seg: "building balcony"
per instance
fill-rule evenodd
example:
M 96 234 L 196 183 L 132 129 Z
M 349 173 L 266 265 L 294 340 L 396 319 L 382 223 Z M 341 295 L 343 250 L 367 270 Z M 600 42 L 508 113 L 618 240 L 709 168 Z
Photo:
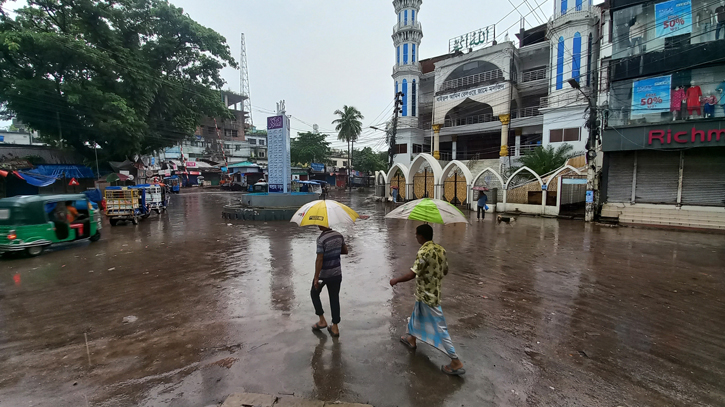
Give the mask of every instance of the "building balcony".
M 409 74 L 412 75 L 421 75 L 421 70 L 420 66 L 417 61 L 416 62 L 403 65 L 397 65 L 393 67 L 393 76 L 400 74 L 401 75 Z
M 436 95 L 438 95 L 446 92 L 462 90 L 484 84 L 488 84 L 498 82 L 504 80 L 503 70 L 497 69 L 446 81 L 442 84 Z
M 549 96 L 540 97 L 540 104 L 539 109 L 556 108 L 562 108 L 577 105 L 588 104 L 587 98 L 577 89 L 569 89 L 571 90 L 561 91 Z M 583 88 L 582 90 L 586 93 L 590 93 L 590 89 Z
M 525 83 L 543 80 L 548 80 L 548 67 L 541 68 L 525 71 L 519 75 L 520 77 L 518 81 L 520 83 Z
M 549 20 L 547 24 L 547 28 L 549 31 L 556 30 L 563 26 L 573 22 L 580 22 L 585 21 L 588 19 L 592 21 L 598 19 L 599 8 L 595 6 L 581 6 L 579 10 L 575 9 L 569 10 L 564 13 L 557 11 Z
M 422 25 L 421 23 L 416 21 L 417 22 L 410 22 L 406 25 L 402 22 L 399 24 L 396 23 L 393 27 L 393 34 L 395 34 L 401 31 L 410 30 L 415 30 L 422 31 Z

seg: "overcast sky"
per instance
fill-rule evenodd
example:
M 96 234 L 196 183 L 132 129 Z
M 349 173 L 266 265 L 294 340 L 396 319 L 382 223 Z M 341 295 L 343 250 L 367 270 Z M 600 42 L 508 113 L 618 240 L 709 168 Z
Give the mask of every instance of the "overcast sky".
M 356 106 L 363 114 L 365 127 L 382 123 L 391 117 L 394 86 L 391 77 L 395 54 L 391 37 L 393 25 L 398 21 L 391 0 L 170 0 L 197 21 L 225 36 L 236 59 L 240 54 L 240 34 L 246 34 L 250 87 L 254 124 L 263 129 L 278 100 L 285 100 L 287 113 L 293 116 L 292 125 L 293 133 L 312 130 L 311 124 L 318 124 L 322 132 L 333 132 L 334 111 L 345 105 Z M 419 60 L 448 53 L 448 39 L 496 23 L 498 36 L 502 40 L 507 28 L 513 40 L 519 26 L 520 13 L 526 16 L 527 27 L 544 23 L 553 12 L 552 0 L 487 0 L 424 0 L 418 18 L 422 25 L 424 36 L 419 54 Z M 362 135 L 360 145 L 385 149 L 380 142 L 385 135 L 368 129 Z M 229 89 L 240 91 L 239 71 L 227 68 L 223 73 Z M 25 2 L 19 1 L 5 5 L 14 8 Z M 530 8 L 536 8 L 539 20 L 535 18 Z M 519 10 L 511 13 L 515 4 Z M 333 147 L 344 146 L 336 142 Z
M 292 116 L 293 135 L 298 131 L 311 131 L 311 124 L 318 124 L 321 131 L 333 131 L 334 111 L 345 105 L 355 106 L 363 113 L 365 126 L 382 123 L 392 115 L 394 49 L 391 37 L 397 19 L 391 0 L 206 0 L 170 0 L 197 21 L 225 36 L 235 56 L 240 55 L 240 34 L 244 32 L 246 37 L 253 119 L 256 126 L 263 128 L 277 101 L 285 99 L 287 112 Z M 422 25 L 424 37 L 421 45 L 420 60 L 447 53 L 449 38 L 498 22 L 515 7 L 506 0 L 489 1 L 475 0 L 424 0 L 418 18 Z M 510 26 L 511 39 L 518 30 L 520 16 L 516 11 L 497 25 L 497 36 Z M 539 10 L 539 23 L 531 13 L 525 19 L 530 24 L 537 25 L 553 13 L 551 0 L 546 0 Z M 361 145 L 376 146 L 384 134 L 370 130 L 364 132 Z M 239 72 L 228 68 L 224 73 L 229 88 L 239 91 Z M 511 0 L 525 16 L 531 9 L 519 0 Z M 528 0 L 531 7 L 536 7 L 534 0 Z

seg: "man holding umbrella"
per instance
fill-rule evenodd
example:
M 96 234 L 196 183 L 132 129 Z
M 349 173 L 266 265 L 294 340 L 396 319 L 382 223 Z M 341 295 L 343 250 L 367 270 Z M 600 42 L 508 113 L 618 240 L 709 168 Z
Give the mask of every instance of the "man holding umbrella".
M 448 274 L 448 263 L 445 249 L 432 241 L 433 237 L 433 229 L 429 224 L 417 226 L 416 233 L 416 238 L 421 247 L 418 252 L 416 260 L 410 271 L 404 276 L 390 280 L 390 285 L 394 286 L 401 282 L 405 282 L 415 279 L 416 283 L 415 295 L 416 301 L 414 309 L 407 328 L 408 333 L 399 339 L 403 344 L 412 350 L 417 348 L 416 341 L 420 340 L 429 344 L 442 351 L 452 359 L 451 364 L 440 367 L 443 372 L 450 375 L 461 375 L 466 372 L 455 351 L 440 304 L 441 300 L 441 285 L 443 277 Z

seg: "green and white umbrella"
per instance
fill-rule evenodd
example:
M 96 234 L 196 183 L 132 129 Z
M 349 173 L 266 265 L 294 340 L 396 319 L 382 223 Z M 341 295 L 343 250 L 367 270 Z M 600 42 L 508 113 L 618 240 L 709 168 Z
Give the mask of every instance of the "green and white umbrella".
M 398 208 L 387 214 L 385 218 L 396 219 L 415 220 L 430 223 L 446 224 L 457 223 L 469 223 L 465 215 L 457 208 L 451 204 L 445 201 L 436 199 L 424 198 L 405 203 Z

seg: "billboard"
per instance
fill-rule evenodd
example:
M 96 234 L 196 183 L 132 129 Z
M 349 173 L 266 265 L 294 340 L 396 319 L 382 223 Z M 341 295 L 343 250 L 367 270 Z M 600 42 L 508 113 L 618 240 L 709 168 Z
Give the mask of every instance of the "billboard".
M 278 115 L 267 118 L 268 175 L 269 193 L 286 193 L 290 192 L 291 175 L 290 140 L 290 127 L 289 118 L 285 115 Z
M 670 106 L 671 75 L 645 79 L 633 82 L 631 113 L 631 117 L 641 116 L 646 114 L 655 113 L 669 112 Z
M 656 28 L 656 37 L 661 38 L 684 34 L 692 32 L 692 19 L 691 0 L 671 0 L 655 4 Z

